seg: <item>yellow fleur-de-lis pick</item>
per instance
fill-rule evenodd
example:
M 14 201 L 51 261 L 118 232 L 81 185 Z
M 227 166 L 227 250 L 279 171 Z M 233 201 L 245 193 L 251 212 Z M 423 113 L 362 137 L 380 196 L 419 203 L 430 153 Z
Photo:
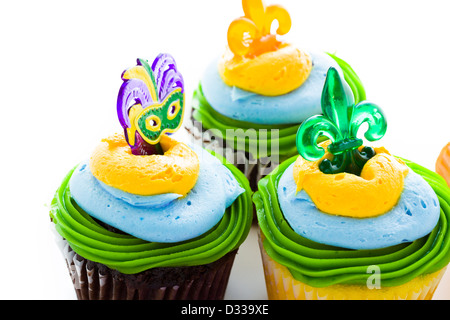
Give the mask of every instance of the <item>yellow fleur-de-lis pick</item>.
M 269 34 L 273 21 L 277 20 L 279 25 L 275 34 L 283 35 L 290 31 L 291 25 L 291 19 L 288 11 L 279 5 L 270 5 L 266 7 L 262 0 L 242 0 L 242 5 L 245 15 L 232 21 L 228 29 L 227 39 L 230 50 L 236 55 L 245 56 L 255 56 L 265 52 L 276 50 L 280 43 L 274 34 Z

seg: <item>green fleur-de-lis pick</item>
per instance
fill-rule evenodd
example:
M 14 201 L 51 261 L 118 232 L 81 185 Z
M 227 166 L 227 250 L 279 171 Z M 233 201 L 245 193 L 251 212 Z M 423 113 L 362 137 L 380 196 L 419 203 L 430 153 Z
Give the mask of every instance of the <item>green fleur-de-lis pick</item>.
M 303 122 L 297 131 L 296 142 L 298 151 L 306 160 L 313 161 L 318 160 L 324 156 L 325 150 L 316 144 L 319 136 L 324 135 L 332 141 L 327 150 L 334 156 L 332 160 L 324 159 L 319 166 L 320 170 L 325 173 L 332 173 L 347 172 L 359 174 L 364 165 L 375 153 L 372 147 L 365 147 L 359 150 L 363 143 L 362 139 L 357 138 L 358 130 L 363 123 L 368 123 L 368 129 L 363 136 L 369 141 L 376 141 L 383 137 L 387 128 L 385 117 L 381 109 L 371 102 L 363 101 L 355 105 L 353 97 L 350 91 L 344 89 L 343 81 L 338 71 L 332 67 L 328 70 L 321 98 L 322 115 L 313 116 Z

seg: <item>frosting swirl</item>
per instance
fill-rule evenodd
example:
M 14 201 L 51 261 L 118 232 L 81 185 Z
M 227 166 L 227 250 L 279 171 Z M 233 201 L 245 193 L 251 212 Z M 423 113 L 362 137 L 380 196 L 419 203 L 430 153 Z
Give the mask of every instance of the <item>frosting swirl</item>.
M 368 278 L 367 268 L 372 265 L 380 266 L 382 286 L 395 286 L 405 283 L 419 275 L 433 273 L 445 267 L 450 260 L 450 238 L 448 221 L 450 217 L 450 196 L 449 189 L 437 174 L 412 162 L 402 159 L 410 169 L 424 178 L 435 192 L 439 200 L 441 210 L 439 220 L 432 232 L 423 237 L 411 242 L 374 250 L 349 250 L 322 244 L 306 239 L 295 232 L 289 225 L 285 219 L 278 203 L 277 188 L 280 177 L 286 169 L 296 160 L 295 156 L 282 164 L 270 175 L 259 181 L 259 190 L 254 195 L 253 200 L 256 207 L 259 224 L 264 237 L 264 249 L 271 258 L 287 267 L 294 278 L 314 287 L 322 287 L 337 284 L 365 284 Z
M 89 165 L 85 162 L 81 163 L 74 172 L 70 180 L 69 187 L 71 191 L 71 196 L 81 209 L 93 217 L 115 228 L 141 239 L 154 242 L 179 242 L 194 238 L 206 232 L 219 222 L 226 210 L 244 190 L 239 185 L 232 173 L 215 157 L 202 148 L 194 145 L 192 149 L 198 156 L 200 160 L 200 172 L 196 184 L 185 197 L 171 193 L 147 196 L 137 196 L 105 185 L 96 179 L 91 172 Z
M 185 195 L 192 189 L 197 180 L 199 172 L 199 161 L 195 152 L 194 152 L 184 144 L 177 141 L 166 135 L 162 135 L 160 143 L 165 155 L 154 154 L 147 156 L 136 156 L 132 154 L 123 134 L 116 134 L 112 136 L 104 139 L 94 151 L 90 160 L 90 167 L 94 176 L 99 180 L 107 185 L 133 194 L 142 195 L 151 195 L 169 193 L 173 193 Z
M 220 75 L 225 84 L 232 87 L 235 86 L 244 90 L 267 96 L 276 96 L 288 93 L 298 88 L 306 81 L 310 74 L 312 69 L 312 59 L 309 54 L 289 44 L 284 44 L 277 50 L 264 53 L 255 57 L 249 58 L 243 56 L 233 55 L 228 49 L 225 53 L 219 60 L 218 66 Z
M 281 161 L 297 154 L 297 150 L 295 144 L 296 135 L 298 130 L 298 123 L 292 124 L 260 124 L 231 118 L 222 114 L 215 110 L 211 103 L 206 98 L 203 92 L 202 83 L 200 83 L 198 87 L 194 92 L 192 100 L 192 116 L 195 120 L 200 121 L 205 129 L 214 129 L 224 139 L 226 139 L 226 130 L 231 129 L 235 130 L 240 129 L 246 130 L 252 128 L 258 131 L 262 129 L 266 129 L 268 134 L 267 143 L 267 148 L 269 157 L 271 153 L 271 148 L 270 129 L 278 129 L 278 150 Z M 365 92 L 362 83 L 351 67 L 344 61 L 333 55 L 329 54 L 339 65 L 342 69 L 346 81 L 350 87 L 355 98 L 355 103 L 365 99 Z M 236 139 L 230 139 L 225 142 L 239 151 L 243 146 L 246 153 L 250 151 L 250 146 L 259 146 L 259 134 L 256 139 L 250 136 L 242 143 Z M 260 155 L 252 155 L 257 159 Z M 319 89 L 319 97 L 320 95 L 321 89 Z
M 408 167 L 399 160 L 394 158 L 383 148 L 375 148 L 376 155 L 366 163 L 359 176 L 347 173 L 325 174 L 320 171 L 319 164 L 323 159 L 332 157 L 331 153 L 326 153 L 322 158 L 316 161 L 307 161 L 302 156 L 298 157 L 294 165 L 293 177 L 297 185 L 297 191 L 304 189 L 312 199 L 318 209 L 329 214 L 362 218 L 380 215 L 390 210 L 397 202 L 403 190 L 404 178 L 408 172 Z M 321 143 L 321 147 L 327 148 L 332 141 L 328 140 Z
M 241 187 L 246 190 L 226 210 L 221 220 L 210 230 L 196 238 L 181 242 L 173 243 L 162 243 L 146 241 L 127 234 L 120 234 L 109 231 L 102 226 L 78 206 L 71 196 L 69 182 L 75 168 L 69 172 L 58 189 L 52 202 L 50 215 L 58 233 L 67 240 L 74 251 L 87 259 L 104 264 L 111 268 L 127 274 L 137 273 L 155 267 L 170 267 L 200 265 L 213 262 L 239 246 L 245 239 L 250 229 L 252 218 L 252 205 L 250 197 L 251 192 L 247 181 L 243 174 L 222 158 L 223 163 L 233 174 Z
M 296 193 L 296 185 L 292 177 L 294 163 L 285 170 L 278 182 L 278 201 L 284 217 L 294 231 L 304 237 L 316 242 L 348 249 L 378 249 L 413 241 L 429 234 L 438 223 L 440 211 L 439 202 L 435 193 L 426 181 L 419 175 L 410 170 L 404 180 L 404 187 L 397 203 L 385 213 L 372 217 L 359 218 L 331 214 L 321 211 L 315 204 L 305 190 Z M 370 202 L 362 203 L 363 208 L 376 206 L 378 201 L 383 203 L 385 198 L 381 197 Z M 336 207 L 342 202 L 346 205 L 352 202 L 352 197 L 337 200 Z M 350 190 L 357 189 L 357 186 L 347 186 Z M 322 189 L 322 195 L 328 192 Z
M 316 52 L 310 51 L 313 66 L 311 72 L 305 82 L 299 87 L 287 93 L 269 96 L 256 93 L 246 89 L 242 89 L 236 86 L 231 86 L 223 81 L 217 68 L 217 60 L 213 60 L 206 69 L 201 79 L 203 91 L 206 98 L 214 109 L 225 116 L 239 120 L 244 121 L 261 124 L 286 124 L 299 123 L 305 120 L 312 115 L 321 112 L 320 104 L 322 90 L 326 78 L 327 70 L 332 67 L 342 72 L 336 61 L 324 52 Z M 269 81 L 270 76 L 259 72 L 259 76 L 258 81 Z M 270 63 L 264 67 L 269 68 Z M 350 87 L 346 86 L 349 92 Z

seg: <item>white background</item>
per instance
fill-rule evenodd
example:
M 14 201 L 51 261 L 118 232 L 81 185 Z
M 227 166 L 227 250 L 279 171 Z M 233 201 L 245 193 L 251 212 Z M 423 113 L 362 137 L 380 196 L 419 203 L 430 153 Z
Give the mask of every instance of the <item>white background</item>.
M 240 0 L 88 1 L 2 1 L 0 5 L 0 90 L 2 152 L 0 158 L 1 211 L 0 230 L 0 299 L 74 299 L 75 295 L 64 261 L 54 242 L 49 223 L 48 207 L 54 192 L 69 169 L 89 154 L 102 137 L 121 130 L 115 108 L 122 70 L 135 65 L 137 56 L 152 61 L 159 52 L 169 52 L 174 56 L 185 79 L 187 104 L 204 68 L 211 58 L 221 53 L 226 45 L 226 32 L 230 22 L 243 14 Z M 318 0 L 310 1 L 288 0 L 267 0 L 266 3 L 280 3 L 288 9 L 293 21 L 291 31 L 283 38 L 301 47 L 318 49 L 334 53 L 350 63 L 364 83 L 368 98 L 382 107 L 388 118 L 388 132 L 381 142 L 392 153 L 413 160 L 432 170 L 442 147 L 449 141 L 450 89 L 449 39 L 450 25 L 448 1 L 381 0 L 375 1 L 351 0 Z M 236 259 L 226 295 L 226 299 L 267 299 L 255 233 L 253 229 Z M 450 270 L 436 292 L 435 299 L 450 299 Z

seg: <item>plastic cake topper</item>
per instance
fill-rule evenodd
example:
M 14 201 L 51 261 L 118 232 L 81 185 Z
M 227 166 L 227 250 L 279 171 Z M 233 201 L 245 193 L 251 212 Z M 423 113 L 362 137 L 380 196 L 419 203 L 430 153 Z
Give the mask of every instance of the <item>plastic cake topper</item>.
M 279 26 L 276 32 L 279 35 L 284 35 L 291 29 L 291 19 L 289 14 L 286 9 L 279 5 L 270 5 L 266 7 L 261 0 L 242 0 L 242 5 L 245 16 L 236 19 L 230 24 L 227 35 L 229 48 L 235 55 L 246 56 L 256 56 L 262 53 L 276 50 L 281 43 L 276 39 L 276 35 L 270 34 L 271 25 L 274 20 L 278 20 Z
M 117 111 L 120 123 L 124 129 L 126 141 L 130 145 L 133 155 L 163 154 L 159 142 L 162 134 L 175 132 L 181 126 L 184 112 L 184 82 L 182 76 L 177 69 L 175 61 L 170 54 L 159 54 L 155 59 L 151 67 L 146 60 L 137 59 L 137 65 L 124 71 L 122 75 L 123 83 L 119 91 L 117 103 Z
M 359 128 L 365 121 L 369 127 L 364 136 L 369 141 L 376 141 L 383 137 L 387 128 L 385 117 L 381 109 L 375 104 L 365 101 L 354 105 L 352 95 L 344 90 L 343 81 L 335 68 L 330 68 L 327 73 L 321 100 L 322 115 L 313 116 L 304 121 L 299 128 L 296 137 L 296 143 L 298 151 L 303 158 L 310 161 L 317 161 L 325 155 L 325 150 L 317 145 L 317 140 L 322 134 L 331 140 L 328 150 L 333 156 L 333 160 L 325 159 L 320 162 L 319 169 L 324 173 L 330 174 L 342 172 L 347 172 L 359 175 L 365 163 L 376 154 L 372 147 L 359 148 L 363 143 L 362 139 L 356 137 Z

